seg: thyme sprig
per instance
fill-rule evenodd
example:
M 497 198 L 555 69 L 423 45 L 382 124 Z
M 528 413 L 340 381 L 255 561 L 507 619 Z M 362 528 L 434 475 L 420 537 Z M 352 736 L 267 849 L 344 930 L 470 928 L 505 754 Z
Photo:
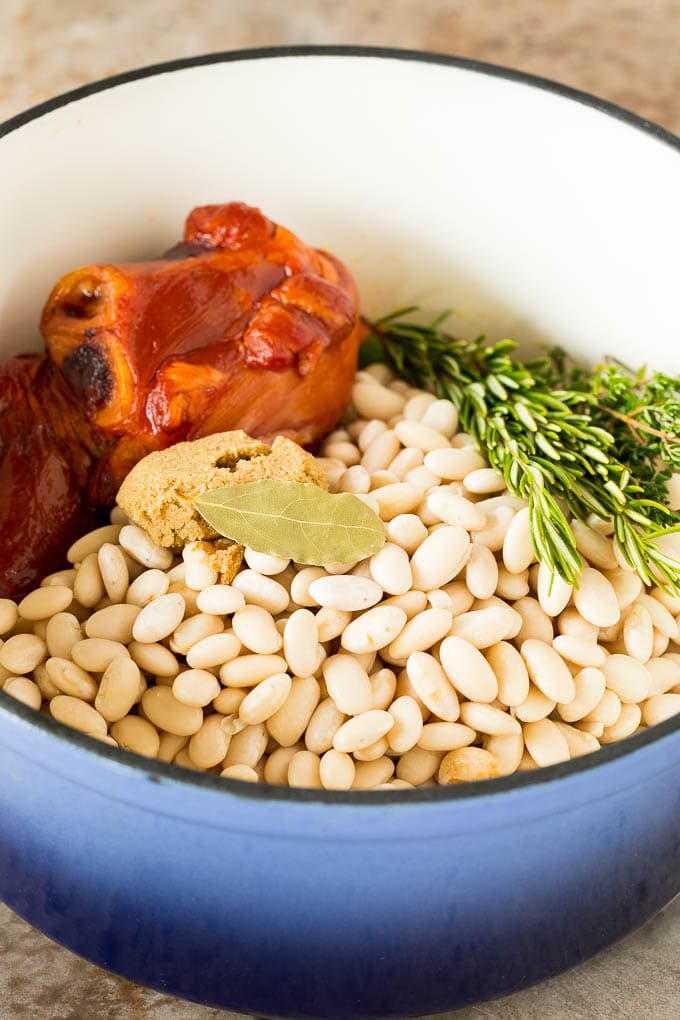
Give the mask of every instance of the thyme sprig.
M 680 467 L 680 381 L 664 375 L 631 375 L 622 366 L 607 365 L 590 373 L 570 366 L 563 354 L 524 363 L 511 357 L 517 346 L 511 339 L 488 345 L 482 337 L 470 342 L 459 340 L 441 329 L 447 313 L 422 326 L 409 317 L 417 307 L 402 308 L 374 322 L 366 322 L 370 334 L 362 352 L 362 363 L 385 361 L 398 375 L 455 403 L 461 423 L 494 468 L 502 473 L 509 491 L 528 500 L 532 538 L 537 558 L 569 583 L 576 584 L 583 565 L 569 521 L 571 517 L 586 522 L 591 514 L 614 524 L 614 538 L 624 561 L 636 570 L 646 584 L 656 583 L 675 594 L 680 594 L 680 564 L 658 541 L 662 535 L 680 531 L 680 520 L 664 503 L 669 466 Z

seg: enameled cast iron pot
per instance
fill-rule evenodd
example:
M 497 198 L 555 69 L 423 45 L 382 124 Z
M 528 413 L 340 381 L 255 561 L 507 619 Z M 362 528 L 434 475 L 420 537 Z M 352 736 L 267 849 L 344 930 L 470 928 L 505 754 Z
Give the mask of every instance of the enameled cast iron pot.
M 0 140 L 2 248 L 0 255 L 0 334 L 3 357 L 37 343 L 37 316 L 51 284 L 64 270 L 89 261 L 144 256 L 173 242 L 191 205 L 237 199 L 258 205 L 311 243 L 330 247 L 353 267 L 369 314 L 416 302 L 429 310 L 452 307 L 455 331 L 558 342 L 590 361 L 605 353 L 678 371 L 677 239 L 680 234 L 680 142 L 620 109 L 559 86 L 489 66 L 418 53 L 336 48 L 261 51 L 208 56 L 123 75 L 58 98 L 8 122 Z M 347 794 L 267 788 L 184 772 L 94 743 L 0 695 L 0 894 L 11 908 L 63 945 L 133 980 L 194 1000 L 273 1017 L 379 1017 L 438 1011 L 510 992 L 576 964 L 641 924 L 680 891 L 680 717 L 585 759 L 512 778 L 448 789 Z

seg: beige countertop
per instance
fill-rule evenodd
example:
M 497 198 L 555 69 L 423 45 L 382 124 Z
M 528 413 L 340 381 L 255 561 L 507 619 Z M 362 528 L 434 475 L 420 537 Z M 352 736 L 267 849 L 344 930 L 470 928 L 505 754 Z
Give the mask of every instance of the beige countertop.
M 0 6 L 0 120 L 62 91 L 133 67 L 208 51 L 265 45 L 349 43 L 432 49 L 499 63 L 551 77 L 621 104 L 680 133 L 680 0 L 475 0 L 301 0 L 95 0 L 4 0 Z M 495 1003 L 472 1007 L 454 1015 L 459 1020 L 676 1020 L 680 998 L 680 899 L 636 934 L 570 973 Z M 36 1020 L 237 1020 L 236 1015 L 180 1002 L 113 977 L 56 946 L 0 905 L 0 1018 Z

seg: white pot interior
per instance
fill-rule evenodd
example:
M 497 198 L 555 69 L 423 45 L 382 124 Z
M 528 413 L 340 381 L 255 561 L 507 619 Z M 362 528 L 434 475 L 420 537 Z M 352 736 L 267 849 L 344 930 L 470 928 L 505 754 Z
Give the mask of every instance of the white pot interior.
M 234 61 L 191 67 L 131 81 L 67 104 L 24 125 L 0 140 L 2 249 L 0 256 L 0 334 L 3 356 L 38 345 L 37 320 L 51 285 L 63 272 L 80 264 L 136 258 L 158 253 L 180 237 L 185 215 L 193 205 L 238 199 L 256 205 L 313 244 L 329 248 L 346 260 L 358 279 L 366 311 L 373 315 L 416 302 L 427 312 L 452 307 L 451 327 L 460 334 L 558 342 L 589 362 L 607 352 L 635 365 L 646 360 L 667 369 L 677 368 L 677 239 L 680 235 L 680 152 L 671 145 L 595 108 L 532 85 L 467 68 L 372 56 L 304 56 Z

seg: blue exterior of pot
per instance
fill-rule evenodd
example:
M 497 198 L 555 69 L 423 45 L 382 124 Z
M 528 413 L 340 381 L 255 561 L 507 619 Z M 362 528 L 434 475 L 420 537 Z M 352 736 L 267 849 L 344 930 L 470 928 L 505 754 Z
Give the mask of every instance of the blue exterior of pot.
M 101 746 L 2 696 L 0 700 L 0 895 L 10 907 L 49 936 L 88 959 L 137 982 L 199 1002 L 272 1017 L 387 1017 L 440 1011 L 505 994 L 575 965 L 641 924 L 680 892 L 680 729 L 676 719 L 587 758 L 528 774 L 450 789 L 342 794 L 255 786 L 182 771 Z

